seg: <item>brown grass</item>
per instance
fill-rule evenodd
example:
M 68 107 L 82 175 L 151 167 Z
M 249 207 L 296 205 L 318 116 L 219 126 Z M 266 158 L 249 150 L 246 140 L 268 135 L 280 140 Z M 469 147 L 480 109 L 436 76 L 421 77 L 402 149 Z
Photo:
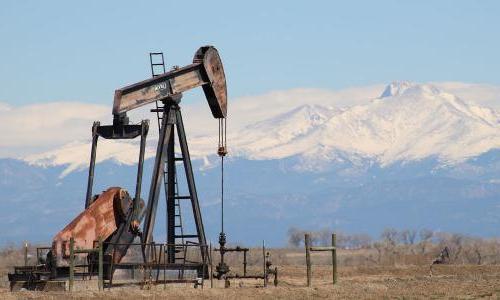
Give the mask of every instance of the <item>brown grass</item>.
M 391 264 L 377 264 L 368 258 L 373 250 L 339 251 L 339 280 L 337 285 L 332 287 L 330 258 L 328 254 L 318 253 L 313 254 L 313 288 L 305 287 L 306 282 L 303 251 L 299 249 L 272 249 L 272 260 L 279 268 L 279 286 L 263 288 L 260 280 L 233 280 L 229 289 L 223 289 L 223 282 L 216 281 L 216 287 L 211 289 L 208 281 L 205 282 L 205 289 L 195 289 L 189 285 L 168 285 L 165 290 L 163 284 L 144 291 L 137 286 L 115 288 L 101 292 L 94 291 L 64 292 L 8 292 L 5 275 L 11 264 L 22 263 L 22 254 L 12 248 L 8 252 L 1 251 L 0 268 L 3 281 L 0 290 L 0 298 L 7 299 L 142 299 L 150 298 L 157 299 L 171 298 L 180 299 L 305 299 L 328 298 L 353 299 L 438 299 L 442 298 L 471 299 L 481 298 L 500 299 L 500 265 L 439 265 L 434 267 L 434 276 L 430 277 L 427 257 L 400 257 Z M 259 249 L 254 249 L 250 255 L 250 263 L 249 272 L 259 272 L 261 261 Z M 237 266 L 238 257 L 227 258 L 235 271 L 242 268 Z
M 234 280 L 230 289 L 224 289 L 221 282 L 217 282 L 217 288 L 210 289 L 208 282 L 204 289 L 195 289 L 191 286 L 181 285 L 174 286 L 170 285 L 164 290 L 162 285 L 156 287 L 151 290 L 142 290 L 136 287 L 116 288 L 102 292 L 88 291 L 71 293 L 67 292 L 8 292 L 5 288 L 0 292 L 0 296 L 4 299 L 89 299 L 128 299 L 165 298 L 188 299 L 196 298 L 205 299 L 311 299 L 315 298 L 370 299 L 395 298 L 426 299 L 445 298 L 474 299 L 483 297 L 496 299 L 500 299 L 500 266 L 437 266 L 434 277 L 428 277 L 428 271 L 426 267 L 413 266 L 369 268 L 346 267 L 339 270 L 340 280 L 336 286 L 332 286 L 330 280 L 330 268 L 323 266 L 315 266 L 313 273 L 313 288 L 305 288 L 305 271 L 303 267 L 297 266 L 285 266 L 280 268 L 281 275 L 279 287 L 261 288 L 261 282 L 254 280 Z

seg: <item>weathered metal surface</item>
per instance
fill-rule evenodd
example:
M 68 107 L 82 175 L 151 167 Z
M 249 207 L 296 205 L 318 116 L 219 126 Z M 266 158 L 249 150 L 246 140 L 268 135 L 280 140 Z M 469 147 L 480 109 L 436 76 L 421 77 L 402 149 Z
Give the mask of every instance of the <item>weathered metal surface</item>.
M 203 78 L 200 72 L 198 70 L 190 72 L 184 73 L 170 79 L 169 81 L 172 92 L 172 94 L 178 94 L 183 92 L 197 87 L 206 83 Z
M 204 70 L 208 78 L 209 84 L 203 85 L 203 89 L 213 115 L 216 118 L 224 118 L 227 114 L 227 91 L 225 75 L 223 65 L 217 49 L 211 46 L 206 46 L 200 48 L 196 53 L 193 60 L 193 63 L 200 61 L 203 61 Z
M 99 238 L 106 239 L 117 230 L 120 224 L 126 221 L 126 213 L 132 205 L 132 201 L 127 191 L 118 187 L 112 187 L 104 192 L 85 210 L 81 213 L 61 231 L 53 238 L 52 250 L 56 257 L 58 266 L 67 264 L 66 260 L 69 256 L 69 249 L 70 245 L 69 241 L 72 236 L 75 240 L 75 249 L 81 248 L 86 249 L 93 248 L 94 244 Z
M 221 60 L 217 50 L 211 46 L 203 46 L 195 54 L 192 64 L 186 66 L 181 68 L 176 68 L 166 73 L 157 76 L 122 88 L 115 91 L 113 110 L 114 115 L 124 114 L 128 111 L 153 102 L 163 100 L 170 96 L 181 93 L 199 86 L 202 86 L 213 115 L 216 118 L 225 118 L 227 110 L 227 94 L 225 76 Z
M 191 65 L 165 73 L 154 78 L 145 80 L 122 88 L 115 91 L 113 110 L 113 114 L 116 115 L 121 114 L 144 105 L 167 98 L 169 96 L 174 94 L 170 84 L 170 79 L 191 72 L 199 72 L 200 66 L 202 64 L 194 64 L 196 65 Z

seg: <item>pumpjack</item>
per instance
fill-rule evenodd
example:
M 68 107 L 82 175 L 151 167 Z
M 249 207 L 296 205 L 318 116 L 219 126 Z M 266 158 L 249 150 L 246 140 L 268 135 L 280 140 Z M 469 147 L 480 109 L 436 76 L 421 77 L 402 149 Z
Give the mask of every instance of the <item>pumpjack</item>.
M 112 111 L 113 117 L 113 125 L 103 125 L 95 121 L 92 127 L 92 143 L 85 206 L 85 210 L 80 214 L 55 236 L 46 256 L 41 258 L 36 266 L 15 267 L 15 272 L 8 275 L 11 283 L 18 281 L 34 282 L 69 277 L 69 260 L 72 249 L 82 249 L 95 248 L 96 241 L 102 241 L 106 269 L 104 273 L 109 280 L 116 268 L 127 265 L 121 263 L 130 246 L 137 237 L 141 239 L 143 266 L 155 259 L 151 254 L 156 248 L 147 246 L 154 244 L 153 233 L 161 186 L 165 186 L 166 198 L 167 235 L 163 255 L 162 268 L 178 269 L 191 268 L 197 271 L 200 276 L 207 276 L 207 263 L 210 258 L 202 218 L 180 105 L 182 93 L 201 86 L 213 116 L 219 120 L 219 133 L 225 134 L 225 119 L 227 115 L 227 94 L 226 81 L 222 62 L 217 49 L 212 46 L 203 46 L 196 51 L 192 63 L 183 67 L 175 67 L 170 71 L 159 74 L 154 74 L 152 78 L 126 86 L 115 91 Z M 117 140 L 124 139 L 129 140 L 141 137 L 136 180 L 135 193 L 133 197 L 124 189 L 119 187 L 112 187 L 98 195 L 93 195 L 93 186 L 98 138 Z M 146 203 L 141 197 L 146 139 L 149 129 L 149 120 L 144 120 L 139 124 L 131 124 L 127 112 L 153 103 L 157 105 L 152 111 L 158 113 L 159 127 L 159 136 L 153 168 L 153 172 Z M 196 232 L 191 234 L 179 233 L 176 229 L 176 219 L 180 201 L 190 201 Z M 190 265 L 184 261 L 180 263 L 176 255 L 179 251 L 178 241 L 187 239 L 199 249 L 201 261 Z M 187 183 L 188 195 L 179 195 L 176 189 L 178 163 L 182 163 Z M 218 147 L 219 156 L 226 153 L 224 136 Z M 176 156 L 175 150 L 176 132 L 181 156 Z M 95 255 L 89 254 L 88 261 L 96 261 Z M 152 71 L 155 64 L 151 63 Z

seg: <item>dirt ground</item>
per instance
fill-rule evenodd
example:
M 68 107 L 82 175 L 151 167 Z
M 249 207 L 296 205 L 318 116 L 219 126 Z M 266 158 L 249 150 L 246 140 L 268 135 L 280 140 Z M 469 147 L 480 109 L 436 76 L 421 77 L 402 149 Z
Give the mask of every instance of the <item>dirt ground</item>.
M 119 287 L 101 292 L 93 291 L 71 292 L 33 292 L 27 291 L 11 292 L 6 288 L 0 289 L 0 298 L 5 299 L 142 299 L 150 298 L 155 299 L 173 298 L 178 299 L 313 299 L 319 298 L 358 299 L 439 299 L 443 298 L 464 299 L 475 299 L 479 298 L 494 299 L 500 299 L 500 266 L 442 265 L 434 267 L 434 275 L 430 278 L 428 266 L 364 267 L 344 267 L 339 269 L 339 281 L 334 287 L 331 283 L 331 267 L 325 266 L 313 266 L 313 285 L 310 289 L 306 287 L 305 270 L 304 266 L 288 266 L 280 267 L 279 287 L 270 286 L 263 289 L 261 281 L 253 280 L 232 280 L 230 288 L 225 289 L 222 282 L 215 282 L 216 288 L 210 288 L 210 282 L 206 281 L 203 289 L 185 285 L 161 285 L 154 287 L 150 290 L 143 290 L 138 287 Z

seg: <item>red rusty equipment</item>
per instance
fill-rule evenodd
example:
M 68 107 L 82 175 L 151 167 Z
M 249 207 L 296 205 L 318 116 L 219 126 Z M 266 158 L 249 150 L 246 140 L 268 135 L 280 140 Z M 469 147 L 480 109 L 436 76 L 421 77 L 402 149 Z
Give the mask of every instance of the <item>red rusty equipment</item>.
M 98 196 L 87 209 L 81 213 L 70 223 L 54 237 L 52 247 L 53 254 L 57 260 L 57 265 L 61 266 L 66 264 L 66 260 L 69 256 L 69 241 L 72 236 L 75 241 L 75 248 L 90 249 L 94 247 L 94 242 L 100 239 L 105 240 L 113 234 L 118 229 L 121 224 L 126 222 L 126 217 L 132 205 L 132 200 L 127 191 L 118 187 L 111 187 Z

